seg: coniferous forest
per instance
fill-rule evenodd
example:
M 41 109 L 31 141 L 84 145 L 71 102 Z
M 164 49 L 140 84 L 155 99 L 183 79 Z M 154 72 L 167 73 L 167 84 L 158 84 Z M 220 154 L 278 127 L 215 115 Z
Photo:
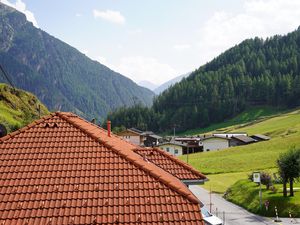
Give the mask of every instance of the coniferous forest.
M 264 105 L 276 106 L 288 108 L 296 107 L 300 105 L 300 28 L 297 30 L 284 36 L 274 36 L 265 40 L 258 38 L 248 39 L 228 50 L 210 62 L 200 67 L 189 76 L 165 91 L 154 99 L 153 106 L 149 108 L 139 105 L 128 108 L 122 108 L 108 115 L 114 126 L 133 127 L 157 131 L 163 131 L 170 130 L 175 123 L 178 130 L 184 130 L 207 126 L 212 123 L 223 121 L 236 115 L 251 106 Z

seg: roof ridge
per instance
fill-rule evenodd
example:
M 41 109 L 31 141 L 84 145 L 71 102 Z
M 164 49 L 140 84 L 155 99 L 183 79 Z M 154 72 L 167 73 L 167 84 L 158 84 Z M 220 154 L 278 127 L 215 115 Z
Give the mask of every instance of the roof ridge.
M 86 122 L 87 123 L 88 123 L 92 126 L 101 130 L 107 133 L 107 130 L 106 130 L 100 126 L 97 125 L 85 119 L 80 117 L 77 115 L 70 112 L 68 114 L 80 119 Z M 138 147 L 138 146 L 128 141 L 123 139 L 117 135 L 112 132 L 111 131 L 111 135 L 115 138 L 119 138 L 118 139 L 126 142 L 134 147 Z M 58 114 L 63 116 L 68 117 L 65 112 L 57 112 Z M 74 124 L 73 121 L 69 121 L 73 124 Z
M 65 120 L 72 125 L 88 135 L 97 142 L 98 142 L 102 143 L 105 147 L 109 148 L 129 161 L 152 176 L 171 188 L 173 190 L 183 195 L 192 202 L 195 203 L 199 203 L 199 200 L 189 191 L 187 191 L 173 184 L 169 181 L 167 179 L 163 179 L 161 175 L 160 174 L 155 172 L 154 168 L 167 175 L 172 177 L 181 183 L 176 177 L 155 165 L 151 163 L 152 164 L 150 164 L 143 160 L 143 158 L 132 150 L 125 150 L 127 149 L 121 150 L 117 149 L 109 144 L 93 133 L 87 130 L 81 126 L 73 122 L 69 117 L 63 114 L 65 113 L 58 112 L 57 115 L 61 118 Z M 75 116 L 80 119 L 84 121 L 87 121 L 83 119 L 75 115 Z M 153 169 L 149 168 L 153 166 Z M 71 113 L 70 115 L 74 115 L 74 114 Z M 92 123 L 87 122 L 90 124 Z
M 0 143 L 2 143 L 7 140 L 13 137 L 14 137 L 19 134 L 45 121 L 46 120 L 47 120 L 57 114 L 57 113 L 53 112 L 55 113 L 51 113 L 48 115 L 46 115 L 37 120 L 36 120 L 25 126 L 13 132 L 8 134 L 5 136 L 0 138 Z
M 194 174 L 201 176 L 205 178 L 206 178 L 206 176 L 198 171 L 188 164 L 178 159 L 174 156 L 160 149 L 161 148 L 159 148 L 155 147 L 151 149 L 154 149 L 170 159 L 175 162 L 178 163 L 187 169 L 191 170 Z

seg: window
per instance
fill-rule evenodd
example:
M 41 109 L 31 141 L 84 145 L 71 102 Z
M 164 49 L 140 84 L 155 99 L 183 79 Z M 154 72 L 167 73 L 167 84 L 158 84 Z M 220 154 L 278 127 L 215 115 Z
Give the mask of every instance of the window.
M 167 146 L 166 151 L 169 152 L 169 147 L 168 148 Z
M 179 154 L 178 153 L 178 149 L 175 149 L 174 152 L 175 155 Z

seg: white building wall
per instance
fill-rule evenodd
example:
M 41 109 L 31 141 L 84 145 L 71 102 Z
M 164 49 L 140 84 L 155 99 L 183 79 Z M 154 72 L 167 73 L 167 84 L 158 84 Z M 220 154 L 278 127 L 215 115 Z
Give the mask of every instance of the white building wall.
M 221 149 L 228 148 L 229 146 L 229 140 L 225 139 L 217 138 L 210 138 L 202 141 L 203 143 L 203 150 L 206 151 L 211 151 Z
M 213 136 L 218 137 L 229 138 L 237 136 L 239 136 L 244 135 L 242 136 L 247 136 L 247 134 L 245 133 L 214 133 Z
M 160 147 L 160 148 L 167 152 L 168 152 L 173 155 L 178 156 L 183 154 L 182 146 L 179 146 L 170 144 L 166 144 L 161 146 Z
M 136 145 L 140 145 L 140 137 L 138 136 L 122 136 L 123 139 L 132 143 Z

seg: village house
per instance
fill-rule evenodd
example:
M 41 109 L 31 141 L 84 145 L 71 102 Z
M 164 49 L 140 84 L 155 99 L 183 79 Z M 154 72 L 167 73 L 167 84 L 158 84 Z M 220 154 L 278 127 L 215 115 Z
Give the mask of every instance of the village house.
M 123 139 L 132 143 L 136 145 L 150 147 L 157 146 L 162 138 L 162 137 L 159 136 L 155 134 L 151 131 L 142 131 L 138 129 L 134 128 L 130 128 L 118 133 L 118 137 L 119 136 Z
M 130 128 L 128 129 L 127 129 L 118 133 L 118 137 L 119 136 L 123 139 L 133 144 L 138 145 L 140 146 L 144 144 L 145 138 L 143 134 L 143 131 L 139 130 L 135 128 Z
M 187 153 L 187 145 L 188 144 L 177 141 L 172 140 L 167 142 L 161 143 L 157 146 L 159 147 L 165 151 L 173 155 L 177 156 L 182 155 Z
M 256 140 L 250 137 L 243 135 L 236 135 L 238 136 L 233 136 L 230 138 L 229 145 L 231 147 L 243 145 L 251 144 L 256 142 Z
M 251 135 L 251 139 L 252 138 L 259 142 L 260 141 L 267 141 L 271 139 L 270 137 L 265 135 L 259 134 L 254 134 L 256 135 Z
M 212 136 L 218 137 L 222 137 L 231 138 L 237 136 L 247 136 L 247 133 L 245 132 L 240 132 L 236 133 L 213 133 Z
M 145 141 L 144 139 L 144 146 L 147 147 L 153 147 L 158 145 L 163 138 L 162 137 L 157 135 L 150 131 L 147 131 L 143 133 Z
M 126 141 L 111 133 L 109 123 L 107 131 L 71 113 L 56 112 L 44 117 L 17 131 L 0 138 L 0 172 L 1 176 L 0 223 L 6 225 L 31 224 L 147 224 L 204 225 L 201 209 L 202 204 L 192 193 L 182 181 L 186 180 L 198 182 L 204 182 L 205 176 L 179 161 L 164 155 L 157 160 L 152 156 L 158 154 L 159 150 L 152 149 L 152 153 Z
M 213 136 L 206 136 L 202 139 L 201 143 L 203 147 L 203 151 L 210 151 L 224 149 L 229 147 L 229 144 L 230 138 L 225 136 L 217 136 L 211 135 Z
M 200 137 L 175 137 L 175 141 L 182 142 L 180 143 L 185 143 L 187 146 L 187 151 L 182 154 L 187 154 L 201 152 L 203 151 L 203 146 Z
M 179 179 L 184 183 L 187 185 L 196 185 L 203 184 L 207 179 L 204 175 L 199 172 L 189 165 L 183 162 L 169 153 L 168 153 L 161 149 L 157 148 L 140 148 L 133 150 L 138 154 L 140 155 L 144 158 L 151 162 L 167 171 Z

